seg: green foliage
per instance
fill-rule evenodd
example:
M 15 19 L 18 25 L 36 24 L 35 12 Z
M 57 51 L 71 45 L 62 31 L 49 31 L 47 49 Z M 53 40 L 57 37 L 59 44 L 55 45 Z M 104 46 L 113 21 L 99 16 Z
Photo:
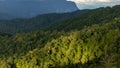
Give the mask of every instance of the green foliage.
M 17 33 L 30 32 L 36 30 L 34 31 L 38 30 L 42 30 L 50 26 L 55 23 L 60 22 L 58 21 L 63 21 L 63 20 L 76 17 L 81 15 L 89 11 L 87 10 L 81 10 L 77 11 L 69 13 L 55 13 L 47 14 L 39 15 L 35 17 L 28 19 L 20 19 L 6 20 L 0 20 L 0 32 L 7 33 L 11 33 L 12 34 Z
M 119 15 L 114 18 L 114 17 L 109 17 L 109 11 L 110 13 L 113 8 L 115 12 L 116 12 L 120 9 L 115 9 L 117 10 L 114 9 L 120 7 L 118 6 L 116 6 L 112 8 L 106 7 L 108 8 L 101 8 L 93 10 L 92 11 L 86 14 L 90 14 L 87 16 L 92 16 L 92 18 L 88 17 L 91 18 L 88 20 L 88 18 L 83 21 L 88 21 L 90 25 L 87 26 L 85 23 L 78 21 L 76 21 L 80 18 L 76 18 L 71 20 L 73 21 L 64 24 L 73 23 L 68 25 L 64 28 L 59 25 L 54 28 L 60 29 L 61 30 L 53 30 L 51 31 L 52 28 L 51 28 L 46 31 L 37 31 L 26 33 L 18 33 L 14 35 L 12 35 L 0 33 L 0 68 L 115 68 L 120 67 L 119 65 L 120 61 L 119 59 L 120 55 L 120 19 Z M 97 21 L 93 21 L 94 18 L 93 17 L 99 15 L 97 14 L 100 14 L 95 12 L 100 12 L 102 11 L 103 16 L 96 19 L 95 20 Z M 76 25 L 80 27 L 75 28 Z M 101 22 L 101 20 L 103 21 L 105 22 Z M 78 25 L 82 24 L 81 26 Z M 81 20 L 82 17 L 80 17 Z M 93 23 L 96 22 L 96 24 Z M 105 18 L 104 16 L 105 14 Z M 73 24 L 73 28 L 72 26 Z
M 9 46 L 6 46 L 7 49 L 0 49 L 4 52 L 1 54 L 1 57 L 6 58 L 4 57 L 10 56 L 12 56 L 7 59 L 2 60 L 0 63 L 3 67 L 6 66 L 10 67 L 13 66 L 19 68 L 40 68 L 61 67 L 61 68 L 65 66 L 68 67 L 82 67 L 86 66 L 87 67 L 91 65 L 91 64 L 88 63 L 91 62 L 92 64 L 96 64 L 95 60 L 99 60 L 97 61 L 101 67 L 104 67 L 113 66 L 113 67 L 118 64 L 116 64 L 116 58 L 115 58 L 111 56 L 110 58 L 106 58 L 106 56 L 110 54 L 119 56 L 118 55 L 117 52 L 117 47 L 119 47 L 120 29 L 120 21 L 119 23 L 120 19 L 116 20 L 118 21 L 113 21 L 113 22 L 101 25 L 94 25 L 90 27 L 85 27 L 84 29 L 77 31 L 79 30 L 68 32 L 69 33 L 61 32 L 60 36 L 58 31 L 51 32 L 34 32 L 26 34 L 18 34 L 13 37 L 11 42 L 8 42 Z M 41 42 L 41 44 L 40 44 L 40 40 L 43 40 L 48 42 Z M 40 47 L 39 45 L 40 45 L 44 45 L 44 47 Z M 90 66 L 92 67 L 95 67 L 95 65 Z M 39 43 L 38 47 L 37 44 L 39 41 Z M 8 50 L 9 50 L 9 52 L 5 51 Z M 5 56 L 4 55 L 3 57 L 3 53 L 6 53 L 4 54 Z M 101 64 L 105 64 L 106 65 L 101 65 Z M 2 45 L 0 47 L 3 48 Z M 41 36 L 43 35 L 44 37 Z M 46 38 L 48 39 L 43 39 Z M 5 36 L 4 38 L 6 38 Z M 9 38 L 8 36 L 7 38 Z M 58 37 L 55 37 L 56 36 Z M 115 59 L 112 59 L 113 58 Z M 103 59 L 105 60 L 102 60 Z M 101 61 L 103 62 L 100 62 Z
M 49 29 L 52 31 L 55 29 L 59 31 L 64 30 L 67 32 L 68 31 L 74 30 L 78 29 L 78 30 L 84 27 L 85 26 L 90 26 L 94 24 L 100 24 L 109 22 L 115 18 L 120 17 L 120 11 L 119 13 L 120 9 L 119 10 L 120 6 L 120 5 L 115 5 L 117 6 L 109 7 L 101 8 L 90 10 L 86 13 L 81 15 L 82 16 L 78 16 L 78 17 L 65 20 L 59 23 L 57 23 L 53 25 L 52 26 L 47 28 L 46 30 Z

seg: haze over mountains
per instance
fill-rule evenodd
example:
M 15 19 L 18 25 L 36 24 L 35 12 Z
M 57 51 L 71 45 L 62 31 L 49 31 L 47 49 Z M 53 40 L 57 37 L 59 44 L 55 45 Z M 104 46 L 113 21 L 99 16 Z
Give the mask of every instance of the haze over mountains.
M 1 1 L 0 2 L 0 14 L 2 14 L 0 17 L 0 19 L 5 19 L 21 17 L 24 18 L 28 18 L 41 14 L 52 13 L 56 13 L 71 12 L 77 10 L 78 10 L 78 8 L 74 2 L 72 2 L 64 0 L 5 0 L 5 1 L 3 0 Z

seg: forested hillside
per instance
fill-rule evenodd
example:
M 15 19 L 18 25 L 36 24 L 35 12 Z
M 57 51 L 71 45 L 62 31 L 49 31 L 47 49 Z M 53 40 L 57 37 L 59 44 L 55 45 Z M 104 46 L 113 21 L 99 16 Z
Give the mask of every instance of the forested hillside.
M 86 13 L 80 16 L 62 21 L 53 24 L 49 27 L 45 28 L 45 30 L 41 30 L 33 31 L 26 33 L 18 33 L 14 35 L 12 35 L 4 33 L 0 33 L 0 68 L 119 68 L 120 66 L 120 58 L 119 60 L 120 54 L 120 7 L 119 5 L 111 8 L 110 7 L 104 8 L 100 8 L 92 10 L 90 10 Z
M 41 30 L 52 25 L 53 24 L 59 22 L 57 21 L 62 21 L 66 19 L 73 18 L 81 15 L 89 11 L 90 10 L 78 10 L 78 11 L 67 13 L 55 13 L 47 14 L 39 15 L 35 17 L 28 19 L 20 19 L 6 20 L 0 20 L 0 32 L 9 33 L 13 33 L 11 34 L 15 33 L 28 32 L 36 30 Z
M 88 12 L 82 15 L 75 18 L 73 18 L 66 20 L 63 21 L 58 24 L 58 23 L 53 25 L 49 28 L 46 29 L 48 29 L 55 30 L 53 29 L 59 30 L 63 30 L 68 31 L 72 29 L 72 30 L 75 29 L 80 29 L 85 26 L 89 26 L 95 24 L 99 24 L 109 22 L 114 18 L 116 17 L 120 17 L 120 6 L 118 5 L 111 7 L 103 7 L 91 10 Z

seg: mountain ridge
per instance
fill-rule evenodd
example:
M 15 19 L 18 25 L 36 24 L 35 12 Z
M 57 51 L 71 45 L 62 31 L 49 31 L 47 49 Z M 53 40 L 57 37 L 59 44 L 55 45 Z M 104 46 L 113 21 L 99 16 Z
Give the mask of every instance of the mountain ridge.
M 68 1 L 64 0 L 57 1 L 55 0 L 50 0 L 46 1 L 48 0 L 40 1 L 32 1 L 34 0 L 29 1 L 21 0 L 23 1 L 15 0 L 13 1 L 4 1 L 0 3 L 0 12 L 5 12 L 3 13 L 9 14 L 15 16 L 19 18 L 30 18 L 36 16 L 40 14 L 52 13 L 56 13 L 54 12 L 59 13 L 70 12 L 78 10 L 78 9 L 75 3 L 73 2 Z
M 12 33 L 23 32 L 27 32 L 35 30 L 43 29 L 53 24 L 59 22 L 57 21 L 61 21 L 69 18 L 73 18 L 81 15 L 89 11 L 90 10 L 78 10 L 78 11 L 66 13 L 52 13 L 48 14 L 50 13 L 47 14 L 39 15 L 35 17 L 23 19 L 25 18 L 22 19 L 18 19 L 20 18 L 17 19 L 9 20 L 1 20 L 0 23 L 1 24 L 0 27 L 0 32 L 5 32 L 5 34 L 8 30 L 8 33 Z

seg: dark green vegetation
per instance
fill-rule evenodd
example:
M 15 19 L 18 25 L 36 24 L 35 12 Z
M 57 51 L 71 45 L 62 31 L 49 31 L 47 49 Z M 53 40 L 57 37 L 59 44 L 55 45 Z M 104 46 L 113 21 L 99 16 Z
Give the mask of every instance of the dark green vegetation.
M 53 26 L 49 28 L 53 30 L 55 29 L 58 30 L 62 31 L 61 30 L 69 31 L 75 29 L 80 29 L 84 27 L 85 26 L 89 26 L 94 24 L 105 23 L 109 22 L 114 18 L 120 17 L 120 6 L 113 6 L 112 8 L 110 7 L 94 9 L 95 10 L 88 10 L 90 11 L 86 13 L 81 15 L 81 16 L 74 18 L 70 18 L 72 19 L 65 20 L 58 24 L 59 23 L 55 24 L 54 23 L 54 28 Z
M 115 6 L 111 8 L 110 7 L 104 8 L 99 8 L 94 10 L 90 10 L 90 11 L 82 15 L 75 18 L 68 19 L 57 24 L 54 24 L 42 31 L 35 31 L 27 33 L 20 33 L 13 35 L 6 34 L 0 33 L 0 68 L 119 68 L 120 66 L 120 59 L 119 61 L 120 53 L 120 6 Z
M 89 11 L 87 10 L 80 10 L 78 11 L 77 11 L 69 13 L 56 13 L 48 14 L 40 15 L 36 17 L 34 17 L 30 19 L 20 19 L 6 20 L 0 20 L 0 32 L 9 33 L 27 32 L 37 30 L 41 29 L 40 30 L 50 26 L 53 24 L 59 22 L 57 21 L 61 21 L 69 18 L 73 18 L 81 15 Z

